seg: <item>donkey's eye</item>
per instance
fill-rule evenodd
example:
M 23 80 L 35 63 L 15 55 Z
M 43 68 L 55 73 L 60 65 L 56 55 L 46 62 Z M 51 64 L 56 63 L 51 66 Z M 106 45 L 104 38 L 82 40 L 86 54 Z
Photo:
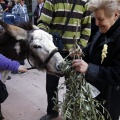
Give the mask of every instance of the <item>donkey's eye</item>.
M 38 45 L 35 45 L 32 47 L 37 49 L 38 48 L 42 48 L 42 47 Z

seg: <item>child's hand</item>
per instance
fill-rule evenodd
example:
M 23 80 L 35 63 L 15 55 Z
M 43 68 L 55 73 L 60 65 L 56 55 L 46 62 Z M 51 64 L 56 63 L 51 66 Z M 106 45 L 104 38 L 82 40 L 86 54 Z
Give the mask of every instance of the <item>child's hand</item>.
M 18 71 L 21 72 L 26 72 L 27 70 L 25 66 L 21 65 L 18 67 Z

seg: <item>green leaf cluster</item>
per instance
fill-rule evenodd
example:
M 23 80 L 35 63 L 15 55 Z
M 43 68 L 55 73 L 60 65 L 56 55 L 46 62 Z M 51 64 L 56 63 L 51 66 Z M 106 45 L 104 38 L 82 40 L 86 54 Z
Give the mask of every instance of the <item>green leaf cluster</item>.
M 75 71 L 71 66 L 71 61 L 69 61 L 67 60 L 65 64 L 63 64 L 61 68 L 66 75 L 66 79 L 64 83 L 62 83 L 58 89 L 58 91 L 62 89 L 66 84 L 66 92 L 63 97 L 63 102 L 59 101 L 57 105 L 57 103 L 58 99 L 55 99 L 55 108 L 56 110 L 61 109 L 62 117 L 63 115 L 63 120 L 98 120 L 106 120 L 106 117 L 109 120 L 111 120 L 110 114 L 108 112 L 103 106 L 103 103 L 104 105 L 105 101 L 99 101 L 93 98 L 92 97 L 89 86 L 86 85 L 86 83 L 85 76 L 82 74 Z

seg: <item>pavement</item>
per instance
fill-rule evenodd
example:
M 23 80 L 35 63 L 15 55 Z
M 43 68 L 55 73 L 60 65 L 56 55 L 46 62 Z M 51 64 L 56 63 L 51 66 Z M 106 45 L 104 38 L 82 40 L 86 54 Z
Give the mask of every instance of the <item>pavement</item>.
M 47 103 L 47 99 L 45 85 L 46 87 L 45 71 L 31 70 L 29 70 L 29 71 L 23 74 L 10 74 L 11 78 L 11 80 L 7 80 L 6 84 L 9 94 L 9 96 L 3 104 L 2 102 L 2 111 L 3 115 L 5 118 L 5 120 L 39 120 L 42 116 L 46 114 Z M 59 98 L 62 102 L 62 96 L 65 91 L 66 90 L 62 90 L 59 94 Z M 26 67 L 30 67 L 27 61 L 25 61 L 25 65 Z M 62 120 L 62 117 L 60 116 L 57 118 L 53 120 Z M 60 82 L 61 84 L 64 80 L 64 78 L 60 78 Z

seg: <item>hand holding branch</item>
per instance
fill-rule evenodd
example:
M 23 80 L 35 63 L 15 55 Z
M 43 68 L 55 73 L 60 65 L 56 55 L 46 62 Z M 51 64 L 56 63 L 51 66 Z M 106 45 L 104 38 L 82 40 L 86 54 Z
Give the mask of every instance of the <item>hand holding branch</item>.
M 88 66 L 88 65 L 84 60 L 80 59 L 75 59 L 74 61 L 73 59 L 72 66 L 76 71 L 77 71 L 81 73 L 85 73 L 84 74 L 87 72 Z

